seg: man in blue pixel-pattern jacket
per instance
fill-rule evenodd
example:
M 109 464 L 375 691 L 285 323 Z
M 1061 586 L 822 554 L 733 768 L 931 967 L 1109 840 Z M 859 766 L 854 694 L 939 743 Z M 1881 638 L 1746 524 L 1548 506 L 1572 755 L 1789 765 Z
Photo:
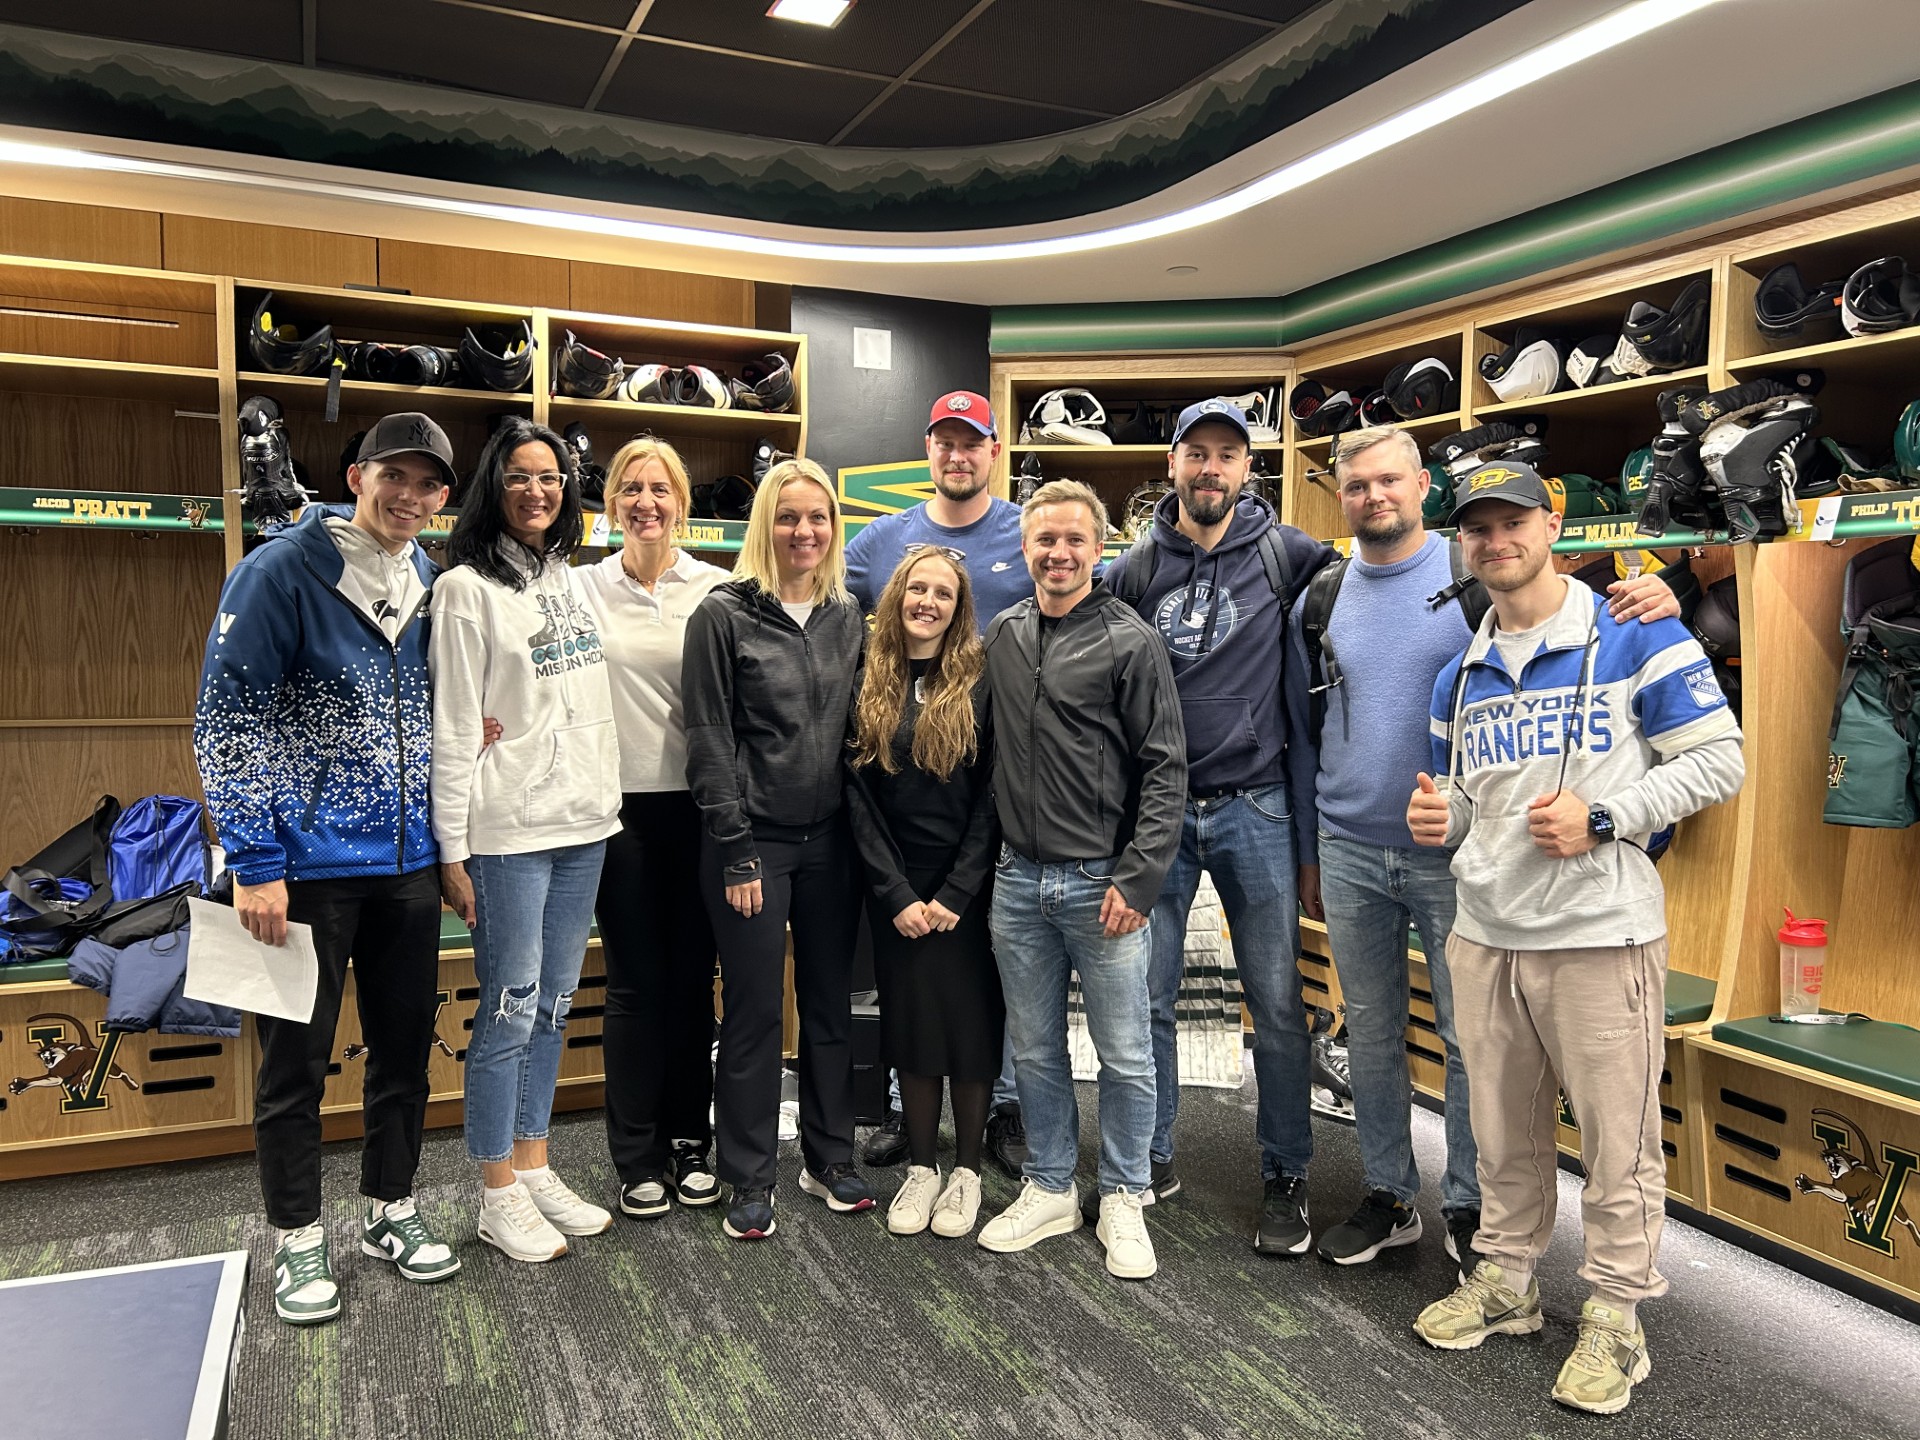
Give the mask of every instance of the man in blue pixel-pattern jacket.
M 255 1097 L 256 1145 L 268 1218 L 277 1230 L 275 1312 L 292 1324 L 324 1323 L 339 1314 L 340 1301 L 321 1224 L 321 1105 L 349 957 L 353 960 L 365 1052 L 362 1251 L 393 1263 L 405 1279 L 428 1284 L 452 1276 L 461 1262 L 427 1230 L 411 1196 L 429 1093 L 427 1064 L 436 1036 L 440 894 L 428 795 L 432 717 L 428 667 L 429 596 L 438 569 L 414 540 L 446 502 L 454 475 L 450 442 L 431 418 L 412 413 L 387 416 L 366 433 L 347 481 L 357 500 L 350 518 L 310 506 L 296 527 L 252 551 L 228 576 L 208 640 L 195 722 L 196 753 L 208 804 L 235 879 L 235 909 L 256 940 L 281 945 L 289 922 L 311 926 L 320 969 L 314 1013 L 307 1022 L 257 1016 L 261 1058 Z

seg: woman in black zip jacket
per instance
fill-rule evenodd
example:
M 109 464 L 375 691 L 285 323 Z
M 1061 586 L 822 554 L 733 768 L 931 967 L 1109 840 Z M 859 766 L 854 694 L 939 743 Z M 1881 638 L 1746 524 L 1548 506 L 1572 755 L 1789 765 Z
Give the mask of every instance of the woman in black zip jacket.
M 841 808 L 844 749 L 865 630 L 859 610 L 846 590 L 840 515 L 832 486 L 816 464 L 796 459 L 772 467 L 758 488 L 733 580 L 715 588 L 688 622 L 682 670 L 690 789 L 702 815 L 701 888 L 714 926 L 723 982 L 723 1014 L 715 1079 L 717 1172 L 733 1191 L 724 1228 L 734 1238 L 757 1239 L 773 1233 L 786 929 L 792 925 L 798 1015 L 803 1189 L 839 1212 L 871 1209 L 874 1195 L 854 1168 L 850 988 L 858 903 L 856 861 Z

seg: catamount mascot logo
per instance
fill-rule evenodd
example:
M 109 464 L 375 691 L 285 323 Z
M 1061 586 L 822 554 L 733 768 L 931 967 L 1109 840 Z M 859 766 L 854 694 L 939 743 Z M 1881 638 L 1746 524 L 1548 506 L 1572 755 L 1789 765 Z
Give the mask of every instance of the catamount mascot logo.
M 67 1113 L 106 1109 L 110 1104 L 104 1092 L 107 1082 L 117 1080 L 136 1093 L 142 1087 L 116 1060 L 122 1032 L 101 1029 L 102 1044 L 93 1044 L 83 1023 L 71 1015 L 51 1012 L 30 1017 L 25 1028 L 45 1073 L 39 1076 L 17 1076 L 7 1083 L 9 1093 L 17 1096 L 30 1089 L 57 1088 L 63 1091 L 61 1111 Z
M 1794 1184 L 1799 1193 L 1820 1196 L 1837 1202 L 1846 1210 L 1846 1239 L 1889 1258 L 1896 1256 L 1892 1226 L 1903 1226 L 1916 1241 L 1920 1241 L 1920 1228 L 1904 1206 L 1903 1192 L 1908 1180 L 1920 1166 L 1920 1155 L 1883 1143 L 1876 1161 L 1874 1147 L 1862 1128 L 1849 1118 L 1829 1109 L 1817 1108 L 1812 1111 L 1814 1136 L 1822 1145 L 1821 1159 L 1827 1175 L 1817 1179 L 1804 1173 L 1797 1175 Z

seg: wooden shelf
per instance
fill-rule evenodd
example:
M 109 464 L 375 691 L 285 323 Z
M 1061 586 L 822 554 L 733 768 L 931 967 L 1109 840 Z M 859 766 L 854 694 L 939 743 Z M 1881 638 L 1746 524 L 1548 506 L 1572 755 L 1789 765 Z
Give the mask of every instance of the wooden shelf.
M 478 417 L 497 412 L 531 413 L 533 398 L 530 392 L 504 392 L 451 387 L 416 387 L 377 382 L 344 380 L 340 388 L 341 415 L 378 416 L 397 412 L 420 411 L 435 417 L 453 415 Z M 238 375 L 237 391 L 241 398 L 260 393 L 280 401 L 284 409 L 323 410 L 329 381 L 326 377 L 284 376 L 242 369 Z
M 218 409 L 220 377 L 218 370 L 16 353 L 0 354 L 0 390 L 41 394 L 75 395 L 102 398 L 158 401 L 197 411 L 214 412 Z
M 1765 353 L 1728 361 L 1728 369 L 1744 379 L 1771 371 L 1816 368 L 1824 372 L 1827 384 L 1821 395 L 1839 385 L 1870 383 L 1879 388 L 1897 389 L 1909 399 L 1914 388 L 1911 376 L 1920 355 L 1920 326 Z M 1822 396 L 1814 396 L 1816 405 Z
M 550 421 L 557 430 L 574 421 L 651 433 L 670 440 L 678 435 L 737 440 L 751 443 L 764 436 L 787 449 L 804 422 L 802 414 L 777 414 L 740 410 L 718 410 L 699 407 L 633 403 L 614 400 L 589 400 L 555 395 L 549 400 Z
M 1568 390 L 1536 398 L 1474 407 L 1473 418 L 1477 426 L 1517 415 L 1545 414 L 1553 416 L 1557 422 L 1563 417 L 1613 424 L 1644 421 L 1649 438 L 1661 428 L 1655 398 L 1665 389 L 1694 385 L 1704 388 L 1708 383 L 1708 367 L 1701 366 L 1666 374 L 1645 376 L 1584 389 Z M 1549 430 L 1547 440 L 1551 449 L 1553 431 Z
M 295 314 L 317 326 L 330 324 L 338 340 L 385 340 L 390 332 L 421 329 L 459 335 L 469 324 L 492 325 L 534 321 L 534 311 L 528 307 L 493 305 L 482 302 L 448 300 L 364 290 L 273 283 L 249 279 L 236 279 L 236 317 L 244 334 L 261 293 L 272 292 L 275 309 Z
M 557 355 L 570 329 L 585 343 L 626 360 L 682 359 L 688 363 L 743 363 L 777 351 L 792 361 L 805 343 L 801 335 L 784 332 L 749 330 L 701 324 L 686 324 L 576 311 L 547 311 L 548 357 Z
M 1418 438 L 1430 436 L 1437 437 L 1457 432 L 1467 427 L 1465 419 L 1460 410 L 1409 421 L 1394 421 L 1397 427 Z M 1302 453 L 1322 457 L 1329 455 L 1335 442 L 1339 438 L 1337 434 L 1300 440 L 1295 447 Z

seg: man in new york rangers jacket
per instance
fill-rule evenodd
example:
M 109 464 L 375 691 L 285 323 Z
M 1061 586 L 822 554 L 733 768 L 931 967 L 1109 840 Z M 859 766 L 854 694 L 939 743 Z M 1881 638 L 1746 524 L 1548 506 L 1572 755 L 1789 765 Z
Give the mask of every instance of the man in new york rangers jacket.
M 1459 1044 L 1468 1072 L 1483 1205 L 1475 1251 L 1484 1259 L 1455 1293 L 1422 1311 L 1415 1330 L 1438 1348 L 1471 1349 L 1491 1334 L 1535 1332 L 1542 1326 L 1534 1268 L 1550 1237 L 1554 1212 L 1556 1089 L 1564 1090 L 1578 1120 L 1588 1180 L 1583 1196 L 1586 1301 L 1577 1343 L 1552 1392 L 1561 1403 L 1606 1414 L 1623 1408 L 1650 1367 L 1635 1307 L 1667 1289 L 1655 1266 L 1665 1195 L 1659 1110 L 1667 930 L 1662 883 L 1644 848 L 1651 833 L 1737 793 L 1744 771 L 1739 730 L 1701 649 L 1677 619 L 1626 625 L 1609 617 L 1602 598 L 1554 571 L 1549 550 L 1560 528 L 1543 481 L 1526 465 L 1490 464 L 1465 477 L 1454 514 L 1467 564 L 1494 604 L 1466 651 L 1439 674 L 1432 702 L 1434 776 L 1420 775 L 1407 822 L 1418 844 L 1455 846 L 1458 911 L 1448 950 Z

